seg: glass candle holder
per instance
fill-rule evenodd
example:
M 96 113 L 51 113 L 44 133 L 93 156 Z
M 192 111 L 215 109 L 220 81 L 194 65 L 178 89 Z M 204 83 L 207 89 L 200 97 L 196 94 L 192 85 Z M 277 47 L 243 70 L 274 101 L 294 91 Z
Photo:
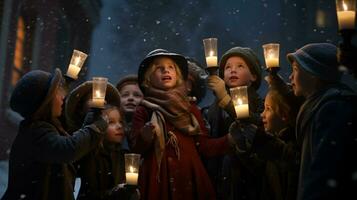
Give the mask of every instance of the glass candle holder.
M 236 118 L 239 119 L 248 118 L 249 116 L 249 106 L 247 86 L 240 86 L 238 87 L 230 88 L 230 92 L 232 100 L 235 110 L 236 114 Z
M 129 185 L 137 185 L 138 179 L 139 168 L 140 160 L 140 154 L 129 153 L 124 155 L 125 159 L 125 167 L 126 183 Z
M 92 106 L 98 108 L 102 108 L 104 107 L 106 91 L 108 79 L 103 77 L 93 77 L 92 100 Z
M 264 56 L 267 69 L 268 68 L 279 67 L 279 51 L 280 45 L 277 43 L 270 43 L 262 46 L 264 51 Z
M 353 30 L 355 29 L 356 5 L 356 1 L 354 0 L 336 0 L 336 6 L 337 16 L 339 28 L 340 32 L 342 30 Z
M 203 39 L 204 48 L 205 52 L 206 61 L 207 65 L 208 68 L 213 67 L 217 67 L 218 65 L 217 48 L 217 38 L 205 38 L 207 39 Z
M 66 75 L 74 79 L 78 79 L 78 75 L 88 55 L 78 50 L 73 50 L 73 51 L 70 63 L 68 68 L 67 71 Z

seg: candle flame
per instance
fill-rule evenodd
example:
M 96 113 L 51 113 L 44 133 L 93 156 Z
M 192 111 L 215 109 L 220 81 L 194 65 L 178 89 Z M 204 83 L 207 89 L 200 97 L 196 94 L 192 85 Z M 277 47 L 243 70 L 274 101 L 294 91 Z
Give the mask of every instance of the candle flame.
M 209 56 L 214 56 L 214 51 L 212 49 L 209 54 Z
M 131 166 L 129 166 L 129 171 L 132 173 L 134 173 L 134 168 Z
M 237 101 L 238 105 L 242 105 L 243 103 L 242 99 L 238 98 Z
M 346 5 L 344 1 L 342 1 L 342 4 L 344 11 L 347 11 L 348 9 L 347 3 Z
M 96 93 L 96 97 L 100 97 L 101 95 L 100 96 L 100 91 L 98 90 L 96 90 L 95 95 Z

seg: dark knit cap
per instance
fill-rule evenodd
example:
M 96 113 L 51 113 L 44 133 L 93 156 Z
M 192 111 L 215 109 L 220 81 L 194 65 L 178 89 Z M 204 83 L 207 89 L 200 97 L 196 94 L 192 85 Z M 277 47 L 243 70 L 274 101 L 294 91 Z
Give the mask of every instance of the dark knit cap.
M 164 57 L 168 57 L 175 61 L 175 62 L 178 66 L 181 72 L 182 76 L 183 79 L 186 80 L 188 75 L 188 72 L 187 61 L 184 56 L 174 53 L 168 51 L 164 49 L 155 49 L 147 54 L 147 55 L 141 63 L 138 70 L 138 81 L 140 89 L 144 92 L 144 87 L 143 89 L 142 82 L 143 84 L 145 78 L 145 74 L 153 60 L 158 57 L 162 56 Z
M 219 75 L 222 79 L 224 76 L 224 68 L 227 61 L 230 57 L 236 56 L 240 57 L 245 61 L 249 68 L 251 73 L 256 76 L 256 80 L 252 83 L 252 87 L 256 90 L 260 87 L 261 81 L 261 72 L 262 74 L 261 64 L 258 58 L 251 48 L 245 47 L 233 47 L 223 54 L 223 55 L 220 61 L 219 68 Z
M 295 60 L 303 70 L 323 80 L 328 81 L 338 81 L 341 77 L 341 73 L 338 69 L 337 48 L 335 45 L 328 43 L 312 43 L 304 46 L 293 53 L 289 53 L 287 56 L 288 61 L 291 63 Z
M 138 79 L 137 75 L 131 74 L 126 76 L 125 76 L 121 79 L 119 81 L 116 85 L 117 90 L 120 92 L 121 88 L 125 86 L 125 85 L 132 84 L 138 84 Z
M 77 130 L 82 125 L 84 116 L 80 116 L 83 111 L 84 104 L 91 98 L 92 93 L 93 81 L 86 81 L 71 91 L 69 95 L 67 96 L 65 104 L 65 117 L 67 125 L 70 130 Z M 112 84 L 108 82 L 107 84 L 106 93 L 105 99 L 107 104 L 113 105 L 119 108 L 120 106 L 120 96 L 118 91 Z
M 48 103 L 52 100 L 56 90 L 61 83 L 62 79 L 61 71 L 57 68 L 53 74 L 40 70 L 34 70 L 29 72 L 22 76 L 15 86 L 10 98 L 10 108 L 18 113 L 26 119 L 33 117 L 36 114 L 47 107 Z

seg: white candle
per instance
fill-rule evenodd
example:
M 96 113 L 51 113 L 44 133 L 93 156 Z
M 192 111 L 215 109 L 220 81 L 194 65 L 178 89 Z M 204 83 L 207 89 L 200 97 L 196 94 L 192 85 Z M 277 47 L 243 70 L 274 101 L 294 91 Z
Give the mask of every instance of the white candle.
M 75 66 L 77 65 L 70 64 L 67 71 L 66 75 L 67 75 L 72 78 L 75 79 L 79 78 L 78 77 L 79 72 L 81 69 L 82 68 Z
M 92 106 L 95 107 L 100 108 L 104 107 L 105 100 L 103 99 L 105 98 L 93 98 L 92 101 Z
M 206 59 L 207 67 L 216 67 L 217 65 L 217 56 L 207 56 Z
M 347 11 L 338 11 L 337 13 L 339 25 L 339 29 L 341 30 L 346 29 L 355 29 L 355 11 L 351 11 L 345 10 Z
M 235 105 L 234 108 L 235 106 L 235 110 L 237 117 L 237 119 L 245 118 L 249 117 L 249 108 L 248 104 L 242 104 L 240 105 Z
M 279 67 L 279 59 L 274 57 L 270 57 L 266 58 L 266 64 L 267 68 L 274 67 Z
M 126 183 L 130 185 L 137 185 L 138 175 L 138 173 L 136 173 L 126 172 Z

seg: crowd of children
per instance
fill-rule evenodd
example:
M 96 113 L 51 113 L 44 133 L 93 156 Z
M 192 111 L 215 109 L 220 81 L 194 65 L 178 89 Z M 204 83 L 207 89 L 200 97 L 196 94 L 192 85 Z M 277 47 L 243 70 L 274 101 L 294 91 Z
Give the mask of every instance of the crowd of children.
M 356 118 L 357 120 L 357 93 L 339 81 L 342 74 L 338 71 L 337 50 L 334 45 L 327 43 L 311 43 L 287 55 L 291 67 L 290 84 L 286 83 L 277 72 L 270 71 L 266 77 L 269 87 L 264 100 L 257 93 L 262 81 L 262 65 L 252 49 L 245 47 L 233 47 L 224 53 L 219 63 L 219 75 L 207 74 L 205 70 L 195 59 L 162 49 L 156 49 L 148 53 L 139 65 L 137 74 L 124 77 L 115 85 L 107 84 L 104 109 L 93 108 L 92 95 L 93 81 L 86 81 L 66 94 L 67 87 L 60 70 L 50 73 L 39 70 L 30 71 L 17 82 L 10 99 L 10 107 L 24 118 L 21 123 L 10 153 L 8 187 L 1 200 L 24 199 L 74 199 L 74 182 L 76 178 L 82 179 L 77 199 L 129 199 L 170 200 L 217 199 L 252 200 L 357 199 L 357 162 L 354 156 L 357 152 Z M 138 187 L 129 187 L 126 183 L 124 154 L 129 152 L 141 154 Z M 228 91 L 239 86 L 248 86 L 249 118 L 237 119 L 233 99 Z M 197 104 L 205 97 L 206 87 L 213 91 L 216 98 L 212 105 L 201 109 Z

